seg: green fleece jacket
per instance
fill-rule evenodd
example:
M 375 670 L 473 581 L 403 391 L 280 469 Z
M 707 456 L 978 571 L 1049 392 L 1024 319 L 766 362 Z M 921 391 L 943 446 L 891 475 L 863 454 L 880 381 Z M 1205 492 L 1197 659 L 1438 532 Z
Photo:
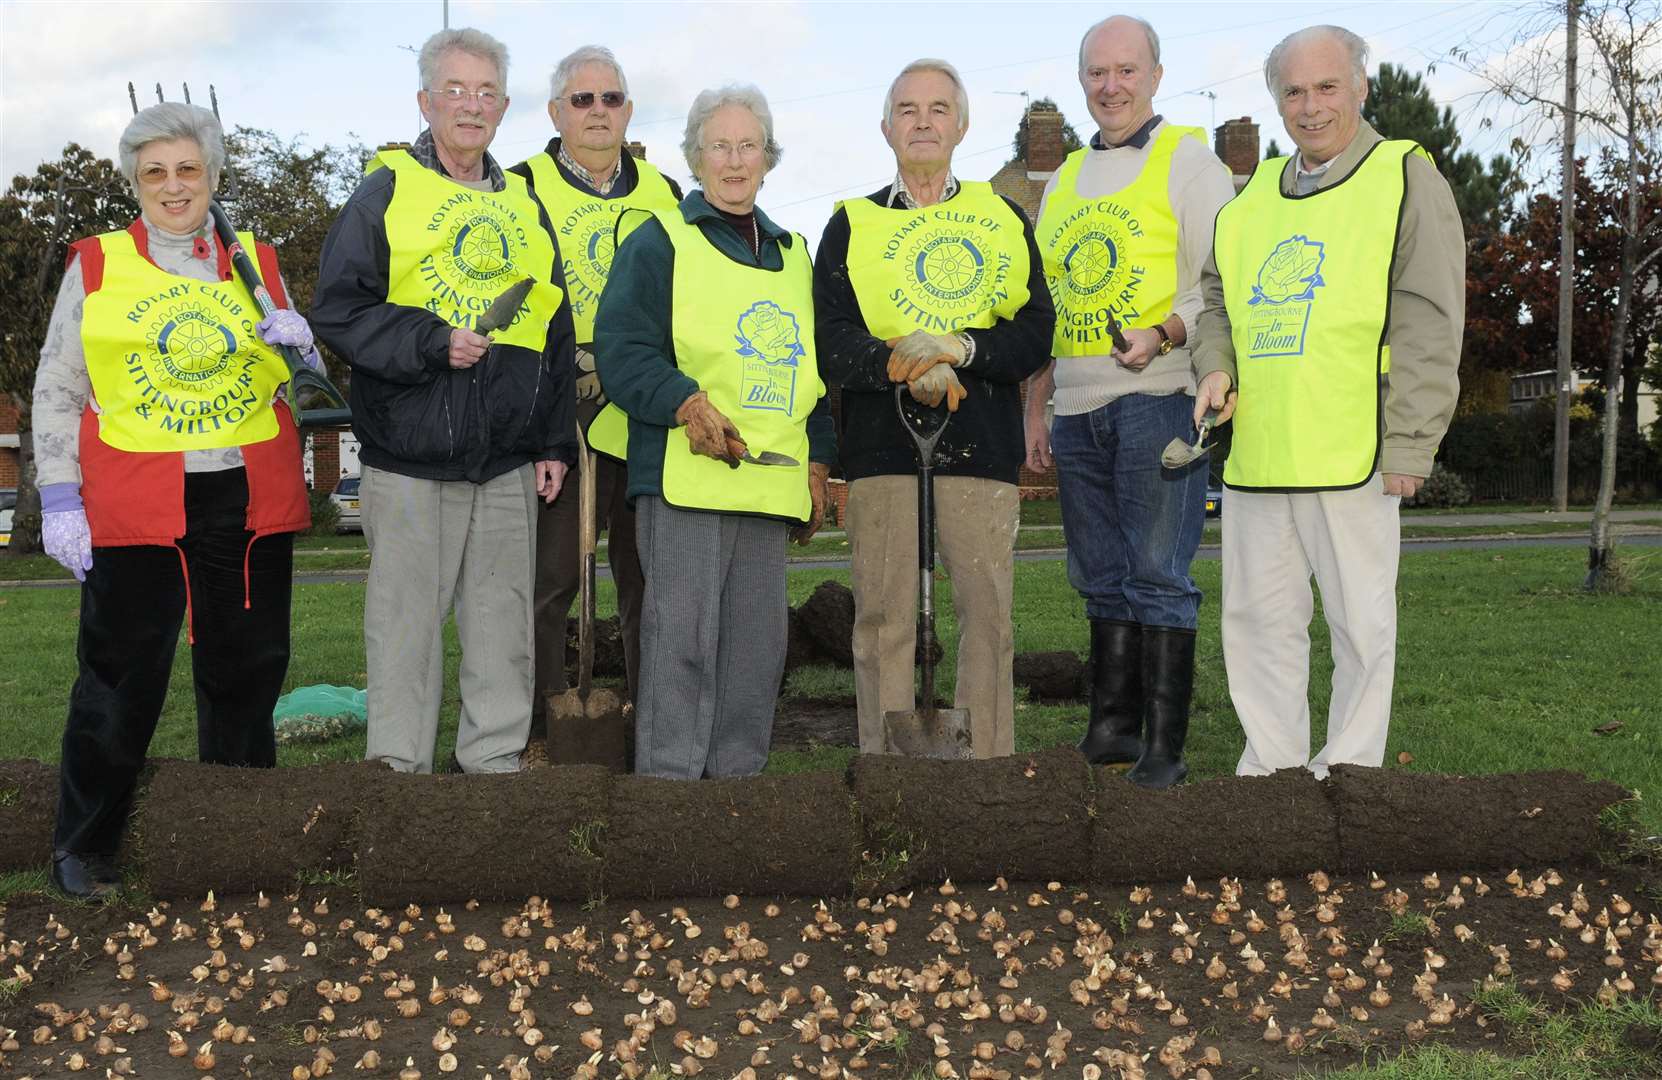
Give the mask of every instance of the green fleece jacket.
M 655 218 L 637 226 L 618 247 L 596 316 L 594 349 L 597 370 L 606 396 L 629 416 L 627 496 L 631 503 L 640 495 L 661 495 L 667 429 L 678 426 L 674 413 L 700 386 L 678 368 L 674 354 L 672 316 L 674 249 L 667 233 Z M 715 248 L 736 261 L 770 270 L 783 269 L 782 247 L 801 242 L 800 238 L 774 224 L 758 207 L 755 214 L 761 239 L 760 259 L 754 255 L 748 242 L 707 203 L 701 190 L 693 190 L 678 204 L 685 221 L 697 226 Z M 836 462 L 835 432 L 828 399 L 822 396 L 806 421 L 811 462 L 832 465 Z

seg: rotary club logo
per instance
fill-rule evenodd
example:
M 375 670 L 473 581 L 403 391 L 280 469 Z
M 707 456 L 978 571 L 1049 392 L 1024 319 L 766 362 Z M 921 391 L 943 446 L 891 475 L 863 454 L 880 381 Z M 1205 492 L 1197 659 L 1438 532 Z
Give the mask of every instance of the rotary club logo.
M 453 264 L 465 275 L 478 282 L 491 282 L 512 268 L 512 262 L 508 239 L 502 227 L 488 215 L 479 215 L 462 224 L 455 233 L 450 246 L 450 254 Z
M 1111 283 L 1119 262 L 1118 247 L 1110 237 L 1100 231 L 1091 231 L 1074 242 L 1062 260 L 1062 266 L 1072 290 L 1079 296 L 1090 296 Z
M 924 243 L 913 260 L 914 276 L 927 295 L 944 302 L 958 301 L 974 293 L 986 275 L 986 261 L 981 252 L 968 237 L 954 235 L 939 235 Z
M 153 348 L 158 364 L 167 375 L 181 384 L 194 385 L 209 382 L 226 371 L 238 347 L 235 333 L 202 305 L 178 305 L 167 312 L 154 340 Z

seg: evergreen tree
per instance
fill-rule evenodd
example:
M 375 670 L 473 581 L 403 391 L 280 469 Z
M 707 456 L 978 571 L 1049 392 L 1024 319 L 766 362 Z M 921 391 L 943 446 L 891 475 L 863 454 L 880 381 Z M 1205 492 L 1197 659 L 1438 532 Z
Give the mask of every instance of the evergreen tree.
M 1386 138 L 1414 140 L 1428 152 L 1450 184 L 1469 235 L 1476 231 L 1495 233 L 1508 215 L 1509 203 L 1521 186 L 1513 161 L 1503 155 L 1494 155 L 1486 166 L 1478 154 L 1463 150 L 1452 108 L 1439 109 L 1420 76 L 1388 63 L 1381 63 L 1376 76 L 1369 78 L 1369 92 L 1362 109 L 1363 117 Z

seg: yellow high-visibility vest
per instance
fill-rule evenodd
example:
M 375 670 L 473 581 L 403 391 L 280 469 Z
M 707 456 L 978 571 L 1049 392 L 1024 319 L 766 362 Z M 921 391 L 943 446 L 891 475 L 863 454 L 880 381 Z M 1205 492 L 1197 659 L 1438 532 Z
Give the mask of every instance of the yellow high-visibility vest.
M 614 233 L 618 214 L 626 208 L 673 209 L 678 203 L 669 184 L 652 165 L 637 159 L 638 181 L 629 194 L 616 198 L 603 198 L 569 185 L 548 152 L 541 152 L 526 160 L 534 181 L 533 194 L 542 205 L 552 224 L 563 266 L 563 279 L 578 343 L 586 346 L 593 341 L 595 316 L 602 291 L 609 275 L 615 250 Z
M 662 477 L 662 496 L 668 504 L 686 509 L 763 515 L 805 522 L 809 517 L 807 418 L 825 391 L 816 362 L 811 262 L 801 235 L 788 248 L 781 244 L 783 267 L 779 272 L 741 264 L 711 245 L 697 225 L 687 223 L 678 209 L 651 212 L 667 232 L 675 254 L 671 317 L 676 366 L 699 384 L 713 405 L 736 426 L 751 452 L 775 451 L 796 459 L 797 467 L 742 464 L 736 470 L 717 460 L 693 453 L 684 426 L 667 430 Z M 623 415 L 614 403 L 603 410 L 590 429 L 591 444 L 608 413 Z M 619 243 L 629 230 L 629 219 L 645 220 L 645 214 L 629 213 L 618 226 Z
M 471 328 L 499 294 L 524 277 L 534 278 L 533 286 L 511 324 L 495 333 L 493 341 L 542 353 L 550 321 L 564 300 L 552 241 L 540 223 L 537 205 L 520 176 L 506 173 L 507 188 L 499 192 L 482 192 L 466 187 L 421 165 L 406 150 L 384 150 L 369 163 L 368 172 L 384 166 L 396 173 L 395 191 L 384 215 L 390 253 L 388 302 L 431 311 L 454 327 Z
M 97 237 L 105 259 L 100 286 L 85 299 L 81 335 L 92 389 L 99 406 L 99 439 L 116 449 L 135 452 L 167 452 L 235 447 L 269 440 L 279 433 L 271 404 L 276 390 L 288 380 L 288 367 L 277 350 L 261 341 L 255 329 L 263 314 L 241 282 L 205 282 L 164 272 L 140 254 L 131 234 L 123 229 Z M 252 234 L 238 234 L 250 256 L 257 250 Z
M 1110 195 L 1086 200 L 1077 192 L 1077 177 L 1089 148 L 1073 151 L 1062 165 L 1035 232 L 1057 316 L 1052 351 L 1058 357 L 1105 355 L 1114 348 L 1107 321 L 1110 314 L 1125 328 L 1148 328 L 1169 316 L 1177 288 L 1178 219 L 1170 203 L 1169 182 L 1172 155 L 1184 136 L 1204 140 L 1202 129 L 1167 125 L 1156 135 L 1140 174 L 1130 185 Z
M 961 182 L 957 195 L 949 201 L 919 209 L 881 207 L 865 197 L 838 203 L 848 216 L 850 231 L 846 269 L 868 330 L 877 338 L 890 339 L 921 329 L 936 335 L 992 326 L 999 319 L 1012 319 L 1029 300 L 1028 282 L 1031 268 L 1022 220 L 987 182 Z
M 1382 441 L 1381 378 L 1389 371 L 1388 319 L 1391 275 L 1409 155 L 1426 153 L 1411 141 L 1392 140 L 1375 144 L 1352 173 L 1328 187 L 1300 196 L 1283 195 L 1279 182 L 1288 159 L 1262 161 L 1241 194 L 1220 211 L 1215 230 L 1215 259 L 1223 283 L 1237 365 L 1238 400 L 1224 482 L 1237 489 L 1278 491 L 1329 490 L 1359 487 L 1375 473 Z

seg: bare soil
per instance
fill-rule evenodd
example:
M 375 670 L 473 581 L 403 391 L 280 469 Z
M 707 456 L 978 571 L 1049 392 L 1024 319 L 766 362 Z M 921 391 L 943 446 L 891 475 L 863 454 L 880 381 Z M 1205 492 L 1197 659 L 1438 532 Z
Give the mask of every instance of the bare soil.
M 1539 867 L 1491 876 L 1412 872 L 1083 888 L 1052 882 L 943 883 L 859 899 L 705 898 L 644 903 L 496 902 L 368 908 L 349 886 L 314 886 L 275 896 L 88 907 L 32 894 L 0 907 L 0 951 L 31 980 L 0 1006 L 2 1075 L 42 1077 L 128 1068 L 141 1077 L 287 1077 L 297 1068 L 316 1074 L 397 1076 L 407 1060 L 427 1078 L 442 1076 L 440 1043 L 464 1076 L 638 1077 L 655 1068 L 722 1076 L 910 1077 L 921 1070 L 967 1079 L 1073 1074 L 1094 1061 L 1106 1077 L 1236 1077 L 1330 1071 L 1426 1041 L 1508 1052 L 1507 1034 L 1470 1004 L 1485 979 L 1507 980 L 1556 1008 L 1598 995 L 1655 996 L 1662 948 L 1654 870 L 1555 870 Z M 1662 1064 L 1653 1040 L 1636 1030 L 1630 1043 Z M 352 1070 L 368 1050 L 379 1054 L 379 1068 Z

